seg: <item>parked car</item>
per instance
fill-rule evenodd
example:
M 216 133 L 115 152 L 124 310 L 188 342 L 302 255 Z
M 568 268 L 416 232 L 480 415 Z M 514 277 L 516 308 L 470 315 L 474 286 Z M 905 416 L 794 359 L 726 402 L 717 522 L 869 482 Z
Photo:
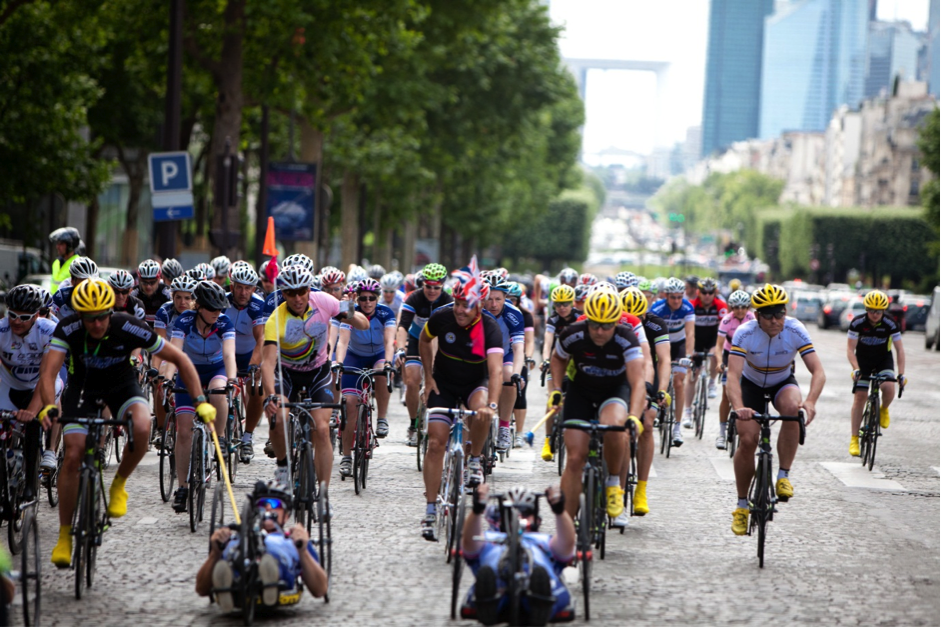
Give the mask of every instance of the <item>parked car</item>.
M 931 298 L 931 303 L 927 317 L 925 327 L 925 345 L 926 349 L 930 349 L 941 350 L 941 336 L 939 336 L 939 329 L 941 329 L 941 302 L 941 287 L 936 286 L 933 291 Z
M 906 328 L 913 331 L 924 331 L 931 303 L 930 297 L 923 295 L 903 295 L 900 300 L 901 304 L 903 305 Z
M 865 306 L 862 299 L 854 300 L 840 313 L 839 320 L 839 326 L 842 331 L 847 331 L 852 320 L 859 315 L 865 313 Z
M 791 311 L 789 312 L 791 316 L 803 322 L 811 322 L 816 321 L 820 310 L 823 305 L 823 297 L 818 293 L 801 291 L 794 293 L 790 300 Z
M 817 316 L 817 325 L 822 329 L 826 329 L 840 324 L 840 316 L 843 311 L 857 296 L 850 292 L 831 292 L 827 297 Z

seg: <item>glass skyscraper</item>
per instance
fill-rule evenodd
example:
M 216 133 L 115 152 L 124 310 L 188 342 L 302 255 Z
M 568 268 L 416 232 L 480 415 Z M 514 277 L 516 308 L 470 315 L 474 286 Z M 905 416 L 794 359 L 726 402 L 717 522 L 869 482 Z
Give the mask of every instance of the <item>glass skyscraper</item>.
M 840 105 L 858 106 L 863 98 L 867 60 L 868 4 L 855 0 L 791 0 L 777 3 L 777 12 L 765 19 L 761 80 L 761 99 L 759 137 L 763 139 L 775 138 L 787 130 L 824 131 L 833 111 Z
M 920 38 L 912 31 L 908 23 L 871 22 L 869 37 L 869 67 L 865 85 L 865 94 L 867 98 L 879 95 L 881 91 L 891 94 L 893 83 L 897 75 L 908 81 L 916 80 L 917 76 L 919 50 L 922 45 Z
M 702 155 L 707 156 L 728 147 L 733 142 L 757 137 L 758 132 L 763 40 L 765 17 L 771 14 L 775 0 L 711 0 L 702 130 Z

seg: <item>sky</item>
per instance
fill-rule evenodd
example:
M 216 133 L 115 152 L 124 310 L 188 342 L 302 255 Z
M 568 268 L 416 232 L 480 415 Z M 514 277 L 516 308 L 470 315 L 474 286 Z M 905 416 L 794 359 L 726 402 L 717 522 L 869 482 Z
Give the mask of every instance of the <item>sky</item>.
M 552 22 L 565 28 L 560 43 L 563 58 L 576 58 L 663 61 L 671 63 L 660 103 L 657 98 L 657 81 L 654 73 L 620 70 L 589 70 L 586 90 L 586 124 L 584 129 L 583 154 L 586 163 L 596 163 L 601 160 L 596 153 L 612 146 L 646 155 L 657 146 L 667 147 L 686 138 L 687 127 L 699 125 L 701 121 L 708 32 L 709 0 L 550 0 L 549 5 Z M 877 12 L 880 20 L 908 20 L 916 30 L 924 30 L 927 23 L 929 0 L 879 0 Z

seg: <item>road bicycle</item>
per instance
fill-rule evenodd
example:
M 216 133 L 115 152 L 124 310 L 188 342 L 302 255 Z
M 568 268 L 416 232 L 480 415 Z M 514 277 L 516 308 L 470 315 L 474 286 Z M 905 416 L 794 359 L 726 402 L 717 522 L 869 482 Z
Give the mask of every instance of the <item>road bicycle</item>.
M 165 420 L 160 432 L 160 437 L 158 446 L 159 466 L 159 484 L 161 497 L 164 502 L 168 502 L 173 493 L 176 479 L 175 444 L 177 435 L 176 430 L 175 396 L 169 392 L 171 382 L 160 376 L 160 385 L 164 386 L 163 402 L 165 411 Z
M 436 527 L 435 540 L 445 536 L 446 561 L 450 562 L 452 558 L 452 550 L 456 545 L 455 541 L 459 508 L 463 502 L 463 495 L 465 491 L 465 459 L 464 418 L 476 416 L 478 412 L 459 408 L 436 407 L 427 409 L 428 414 L 443 415 L 449 416 L 452 420 L 448 442 L 445 449 L 442 470 L 442 476 L 436 500 Z
M 673 376 L 672 373 L 666 391 L 671 399 L 670 405 L 658 407 L 658 417 L 657 421 L 659 426 L 660 442 L 660 450 L 661 454 L 665 454 L 666 458 L 670 458 L 670 449 L 674 446 L 673 441 L 673 433 L 676 425 L 675 408 L 675 390 L 673 382 Z M 671 362 L 671 374 L 676 367 L 681 365 L 680 360 Z
M 869 386 L 867 400 L 863 410 L 859 436 L 860 454 L 862 465 L 871 471 L 875 461 L 878 439 L 881 435 L 881 428 L 880 417 L 881 403 L 880 390 L 883 382 L 897 382 L 896 378 L 891 375 L 872 373 L 869 378 Z M 898 391 L 898 398 L 901 398 L 905 385 L 900 385 Z M 855 382 L 859 380 L 858 376 L 854 378 L 854 390 Z
M 695 435 L 698 439 L 702 439 L 704 430 L 705 418 L 708 408 L 708 364 L 709 352 L 695 352 L 692 357 L 694 371 L 698 370 L 699 374 L 696 376 L 692 400 L 693 419 L 695 431 Z
M 0 411 L 0 465 L 0 522 L 7 522 L 8 546 L 11 553 L 15 555 L 20 553 L 23 537 L 25 518 L 26 488 L 28 473 L 37 469 L 26 469 L 24 449 L 26 439 L 25 432 L 25 424 L 16 420 L 16 411 Z M 29 502 L 35 502 L 35 498 L 31 498 Z
M 356 392 L 357 402 L 357 416 L 354 429 L 352 455 L 353 459 L 352 472 L 355 493 L 360 495 L 361 489 L 365 491 L 369 464 L 372 457 L 372 451 L 379 446 L 373 428 L 373 416 L 375 412 L 373 397 L 376 376 L 385 376 L 388 391 L 391 395 L 392 387 L 391 367 L 380 369 L 365 369 L 337 366 L 336 389 L 340 391 L 342 374 L 347 374 L 357 376 Z M 341 476 L 341 481 L 346 478 Z

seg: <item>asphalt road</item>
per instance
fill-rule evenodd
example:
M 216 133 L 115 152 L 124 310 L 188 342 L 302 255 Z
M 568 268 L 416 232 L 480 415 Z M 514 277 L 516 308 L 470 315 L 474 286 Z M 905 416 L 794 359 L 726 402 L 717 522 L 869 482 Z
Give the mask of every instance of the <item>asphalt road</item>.
M 903 398 L 892 406 L 892 423 L 880 442 L 877 466 L 870 474 L 848 455 L 850 386 L 844 333 L 809 328 L 829 378 L 815 420 L 790 472 L 796 496 L 782 506 L 770 527 L 764 570 L 758 568 L 755 537 L 735 537 L 729 529 L 736 498 L 727 452 L 715 450 L 718 400 L 710 409 L 705 437 L 697 442 L 687 430 L 686 443 L 666 460 L 658 452 L 648 490 L 651 513 L 634 520 L 623 535 L 609 534 L 606 560 L 595 563 L 591 624 L 670 624 L 757 623 L 841 625 L 868 624 L 939 625 L 939 360 L 936 352 L 924 351 L 922 334 L 906 334 L 909 385 Z M 376 452 L 366 493 L 356 497 L 351 483 L 334 479 L 330 494 L 336 509 L 333 578 L 329 605 L 305 595 L 300 605 L 257 620 L 257 624 L 374 624 L 407 625 L 448 624 L 450 575 L 441 546 L 420 539 L 419 522 L 424 510 L 423 488 L 412 449 L 405 447 L 405 410 L 396 403 L 390 415 L 393 431 Z M 159 499 L 156 456 L 150 452 L 129 482 L 130 512 L 108 531 L 98 556 L 98 578 L 80 602 L 73 599 L 73 572 L 56 570 L 46 561 L 57 536 L 57 513 L 44 502 L 40 507 L 43 566 L 43 625 L 239 625 L 239 616 L 226 617 L 194 592 L 194 576 L 206 553 L 207 522 L 197 534 L 190 533 L 185 515 L 177 515 Z M 521 483 L 539 490 L 558 480 L 554 465 L 543 462 L 534 450 L 523 449 L 494 472 L 497 489 Z M 253 464 L 241 467 L 236 492 L 245 493 L 256 478 L 270 478 L 275 464 L 260 452 L 265 434 L 260 430 Z M 531 424 L 545 403 L 545 392 L 536 381 L 529 394 Z M 806 391 L 809 374 L 799 365 L 798 378 Z

